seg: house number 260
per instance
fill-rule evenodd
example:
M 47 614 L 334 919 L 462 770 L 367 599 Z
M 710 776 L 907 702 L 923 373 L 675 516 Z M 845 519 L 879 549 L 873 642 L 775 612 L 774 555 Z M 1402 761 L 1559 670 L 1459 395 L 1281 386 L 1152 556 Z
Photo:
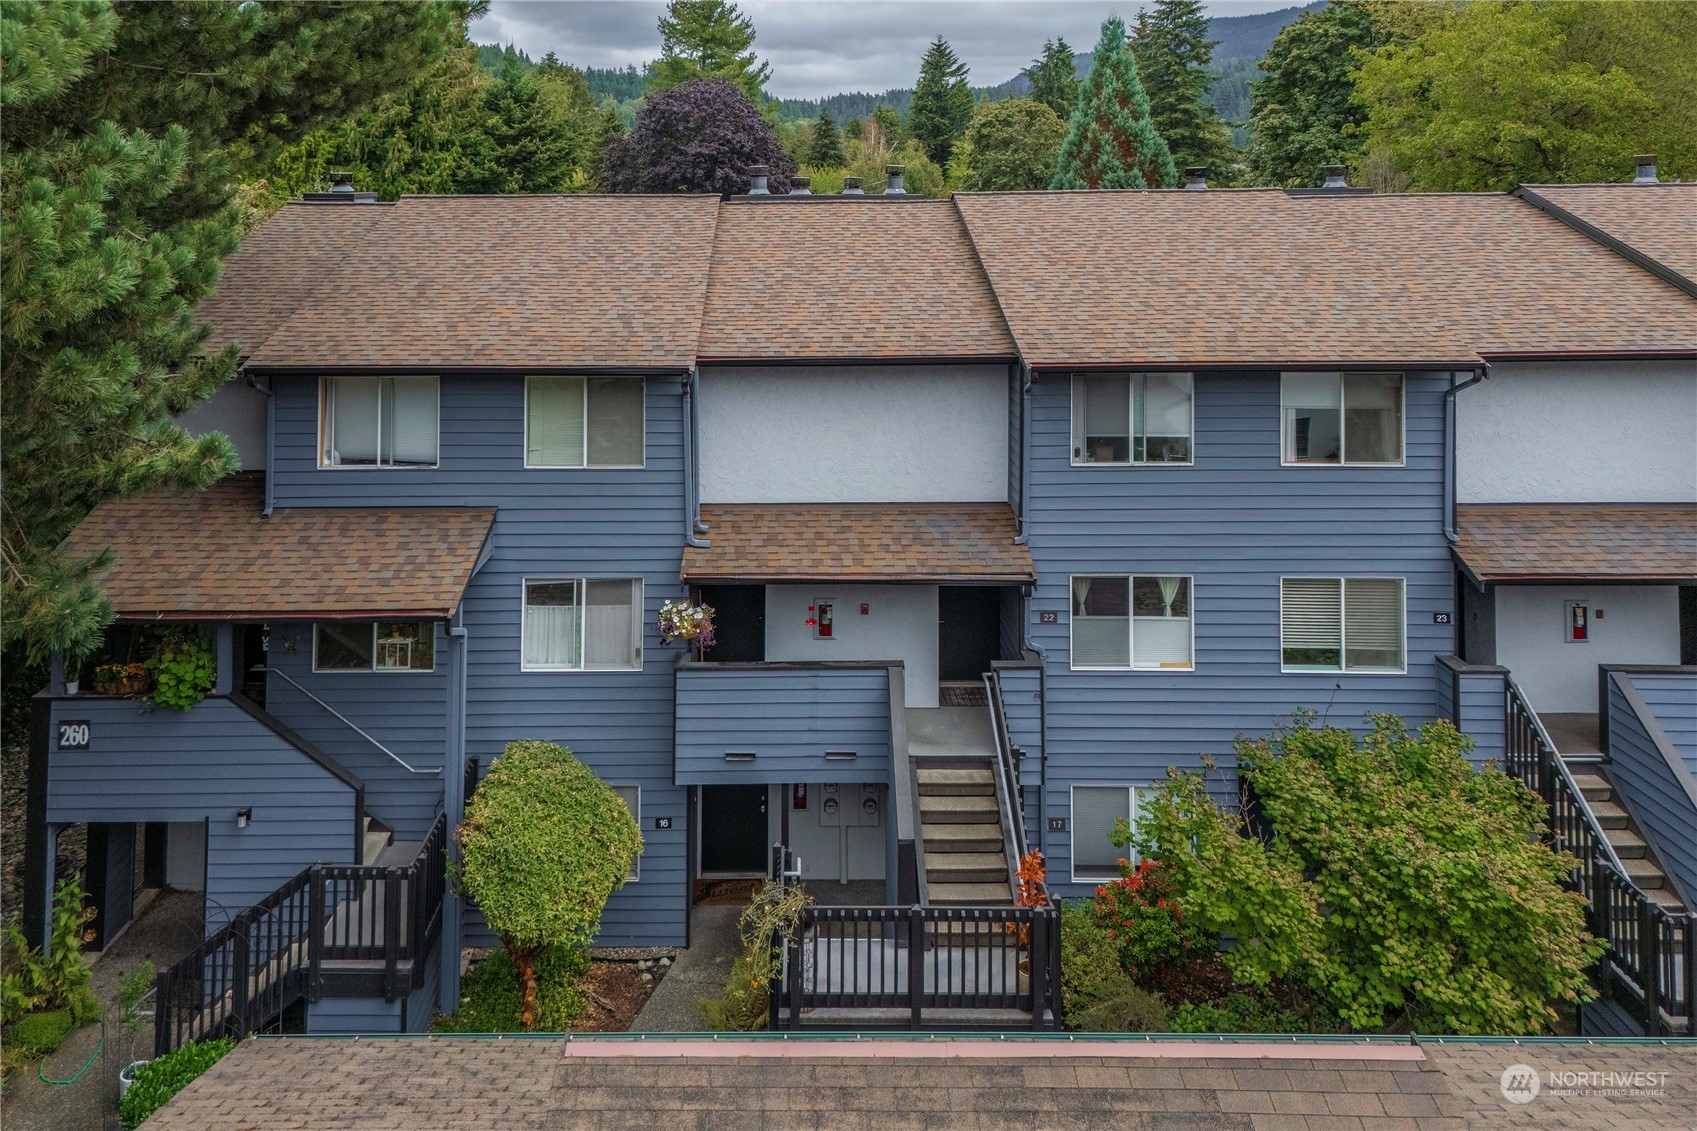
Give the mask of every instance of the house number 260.
M 87 720 L 65 720 L 58 723 L 58 749 L 63 750 L 87 749 L 90 743 L 91 727 Z

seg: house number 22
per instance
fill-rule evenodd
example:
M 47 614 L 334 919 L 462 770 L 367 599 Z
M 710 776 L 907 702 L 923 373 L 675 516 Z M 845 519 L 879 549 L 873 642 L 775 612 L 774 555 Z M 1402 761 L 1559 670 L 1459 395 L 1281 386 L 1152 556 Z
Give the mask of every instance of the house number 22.
M 61 750 L 77 750 L 89 748 L 91 731 L 90 723 L 86 720 L 63 720 L 58 725 L 58 739 L 57 748 Z

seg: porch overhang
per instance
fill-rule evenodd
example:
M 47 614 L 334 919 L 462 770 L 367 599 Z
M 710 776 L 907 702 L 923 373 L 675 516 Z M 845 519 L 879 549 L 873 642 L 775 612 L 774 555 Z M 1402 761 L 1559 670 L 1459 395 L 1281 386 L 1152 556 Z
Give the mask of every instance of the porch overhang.
M 263 478 L 238 474 L 194 495 L 150 492 L 102 503 L 69 535 L 62 549 L 70 560 L 83 560 L 110 551 L 110 562 L 94 575 L 121 620 L 369 619 L 383 617 L 446 619 L 457 609 L 470 578 L 484 559 L 496 511 L 491 507 L 400 507 L 278 508 L 265 518 Z
M 681 575 L 685 582 L 716 583 L 831 582 L 979 584 L 1023 585 L 1035 581 L 1036 573 L 1028 547 L 1017 542 L 1017 519 L 1006 503 L 814 503 L 806 504 L 706 504 L 701 515 L 711 532 L 708 545 L 685 547 Z
M 1458 539 L 1452 551 L 1461 568 L 1476 586 L 1497 583 L 1589 582 L 1594 583 L 1683 584 L 1697 582 L 1697 503 L 1595 504 L 1517 503 L 1457 505 Z

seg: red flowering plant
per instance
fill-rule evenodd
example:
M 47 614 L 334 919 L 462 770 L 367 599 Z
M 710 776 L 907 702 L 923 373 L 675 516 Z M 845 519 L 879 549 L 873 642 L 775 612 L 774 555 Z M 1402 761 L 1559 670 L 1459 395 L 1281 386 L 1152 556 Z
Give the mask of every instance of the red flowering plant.
M 1050 899 L 1046 886 L 1046 868 L 1041 852 L 1033 850 L 1022 855 L 1016 875 L 1017 885 L 1015 906 L 1041 908 L 1049 906 Z M 1028 943 L 1030 935 L 1030 923 L 1026 922 L 1017 925 L 1020 944 Z M 1007 923 L 1003 926 L 1011 933 L 1017 926 L 1013 923 Z
M 1133 867 L 1126 861 L 1121 861 L 1122 878 L 1097 888 L 1094 907 L 1096 919 L 1119 948 L 1124 967 L 1136 978 L 1164 965 L 1205 956 L 1214 949 L 1208 934 L 1187 922 L 1174 892 L 1168 867 L 1158 860 L 1144 859 Z

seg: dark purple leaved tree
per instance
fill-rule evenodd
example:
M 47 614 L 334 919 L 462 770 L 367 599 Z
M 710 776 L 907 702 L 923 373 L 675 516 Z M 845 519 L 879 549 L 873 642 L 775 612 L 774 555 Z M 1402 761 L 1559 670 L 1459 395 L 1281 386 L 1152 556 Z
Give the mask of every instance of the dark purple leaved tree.
M 608 139 L 599 174 L 605 191 L 615 193 L 712 192 L 727 196 L 746 192 L 750 184 L 745 170 L 753 164 L 770 167 L 770 190 L 775 194 L 788 193 L 795 165 L 782 149 L 777 134 L 744 93 L 726 79 L 698 78 L 647 97 L 628 137 Z

